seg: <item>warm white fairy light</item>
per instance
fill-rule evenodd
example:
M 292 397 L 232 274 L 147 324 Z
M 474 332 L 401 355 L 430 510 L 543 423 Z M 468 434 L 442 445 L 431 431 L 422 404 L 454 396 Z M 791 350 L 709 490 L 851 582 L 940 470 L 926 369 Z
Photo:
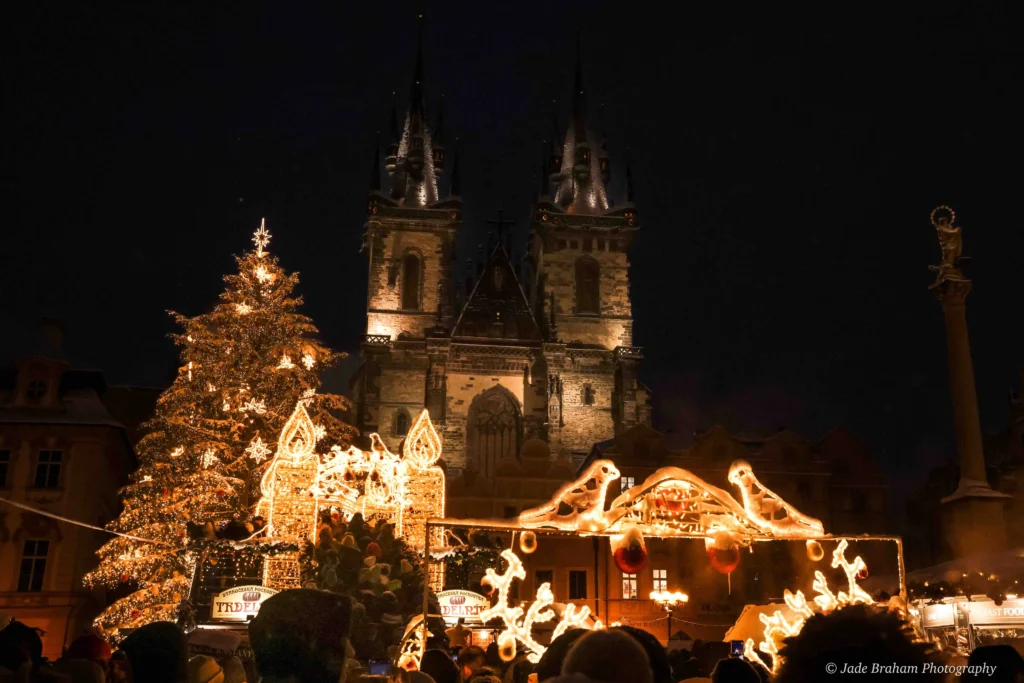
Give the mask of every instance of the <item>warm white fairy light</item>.
M 265 265 L 260 265 L 255 271 L 255 275 L 257 279 L 262 283 L 269 283 L 273 281 L 274 275 L 270 272 L 268 270 Z
M 497 592 L 497 600 L 495 605 L 479 614 L 480 620 L 485 623 L 494 618 L 500 618 L 505 627 L 498 637 L 499 653 L 506 662 L 515 657 L 515 640 L 521 642 L 530 653 L 526 658 L 535 665 L 547 649 L 533 638 L 532 631 L 533 624 L 549 622 L 556 614 L 549 608 L 555 602 L 549 583 L 545 582 L 538 587 L 536 597 L 525 612 L 521 606 L 510 607 L 508 603 L 509 589 L 514 580 L 525 580 L 526 573 L 521 560 L 511 549 L 506 549 L 500 555 L 509 565 L 504 574 L 499 575 L 493 568 L 488 568 L 482 582 L 492 586 Z M 565 605 L 560 621 L 551 636 L 552 641 L 570 628 L 592 628 L 589 622 L 590 609 L 586 606 L 578 609 L 573 603 Z
M 244 303 L 236 304 L 236 311 L 241 315 L 246 315 L 252 312 L 252 308 L 248 304 Z
M 202 460 L 202 465 L 205 470 L 215 466 L 221 462 L 216 455 L 216 451 L 213 449 L 208 449 L 203 453 Z
M 193 362 L 189 360 L 188 367 L 188 380 L 192 382 L 193 376 Z
M 282 359 L 276 367 L 276 369 L 291 369 L 295 367 L 294 363 L 287 354 L 283 354 Z
M 272 450 L 268 446 L 264 444 L 258 435 L 250 444 L 245 451 L 246 454 L 258 464 L 266 460 Z
M 225 401 L 222 405 L 222 411 L 226 412 L 230 412 L 231 408 L 229 402 Z
M 244 403 L 240 409 L 242 412 L 253 412 L 259 415 L 265 414 L 267 410 L 265 402 L 261 399 L 251 399 Z
M 303 355 L 302 361 L 305 367 L 310 370 L 314 367 L 316 360 L 311 354 L 307 353 Z
M 326 428 L 323 426 L 318 424 L 314 426 L 314 434 L 317 442 L 323 439 L 326 435 Z
M 207 386 L 207 391 L 211 393 L 215 392 L 216 391 L 216 387 L 213 383 L 208 383 Z
M 794 614 L 791 621 L 780 609 L 770 615 L 760 614 L 759 619 L 765 625 L 764 640 L 755 647 L 753 639 L 746 639 L 743 655 L 750 661 L 756 662 L 774 675 L 782 665 L 779 649 L 784 639 L 799 634 L 808 618 L 813 615 L 814 611 L 800 590 L 794 594 L 787 589 L 784 593 L 784 603 Z M 819 594 L 812 600 L 823 614 L 851 604 L 874 604 L 874 600 L 857 584 L 857 574 L 866 568 L 866 563 L 859 555 L 850 563 L 844 556 L 849 543 L 844 539 L 838 543 L 833 553 L 832 568 L 842 567 L 847 578 L 849 592 L 841 591 L 836 595 L 830 589 L 822 572 L 816 571 L 812 589 Z M 767 665 L 758 653 L 758 649 L 772 656 L 772 666 Z
M 144 475 L 142 478 L 142 479 L 143 482 L 147 482 L 152 481 L 152 476 L 148 475 Z
M 185 451 L 184 447 L 179 446 L 172 450 L 170 457 L 176 458 L 181 456 Z
M 256 245 L 256 250 L 257 256 L 261 257 L 265 254 L 264 249 L 269 243 L 271 235 L 265 228 L 265 218 L 263 218 L 259 229 L 254 234 L 253 241 Z

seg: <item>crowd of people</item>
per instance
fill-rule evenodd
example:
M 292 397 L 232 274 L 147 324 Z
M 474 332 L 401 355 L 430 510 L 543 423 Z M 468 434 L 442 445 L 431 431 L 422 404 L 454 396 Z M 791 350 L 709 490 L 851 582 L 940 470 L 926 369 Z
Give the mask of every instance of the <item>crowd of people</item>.
M 26 683 L 338 683 L 376 682 L 383 683 L 757 683 L 801 683 L 849 679 L 877 681 L 1024 683 L 1024 660 L 1012 646 L 1000 645 L 976 648 L 966 661 L 948 657 L 918 639 L 899 614 L 856 606 L 812 617 L 798 635 L 787 640 L 782 650 L 783 663 L 776 677 L 738 657 L 725 656 L 709 667 L 702 655 L 668 653 L 652 634 L 626 626 L 594 631 L 573 629 L 555 639 L 535 665 L 528 660 L 529 652 L 518 650 L 511 662 L 503 662 L 495 643 L 485 649 L 435 634 L 429 639 L 418 671 L 399 671 L 375 677 L 360 666 L 353 647 L 353 598 L 317 589 L 295 589 L 268 598 L 248 627 L 255 671 L 248 672 L 235 656 L 219 660 L 201 654 L 190 658 L 185 634 L 171 622 L 154 622 L 132 632 L 114 653 L 104 640 L 88 635 L 74 641 L 61 659 L 51 664 L 42 658 L 42 643 L 37 631 L 15 620 L 0 631 L 0 681 Z

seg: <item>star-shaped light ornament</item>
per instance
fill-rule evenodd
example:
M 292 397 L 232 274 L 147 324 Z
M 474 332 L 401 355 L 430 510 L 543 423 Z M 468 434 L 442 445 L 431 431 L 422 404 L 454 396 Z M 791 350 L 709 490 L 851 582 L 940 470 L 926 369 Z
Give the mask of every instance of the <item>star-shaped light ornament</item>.
M 261 226 L 254 234 L 253 241 L 256 245 L 256 252 L 258 257 L 263 257 L 265 253 L 264 249 L 269 243 L 271 235 L 265 228 L 265 217 L 261 221 Z
M 257 464 L 267 459 L 272 449 L 262 442 L 261 438 L 258 435 L 250 444 L 246 451 L 249 457 L 254 460 Z
M 208 469 L 220 463 L 220 461 L 217 457 L 214 449 L 207 449 L 202 456 L 202 465 L 204 469 Z
M 241 409 L 243 412 L 252 411 L 259 415 L 265 414 L 267 409 L 264 401 L 260 399 L 253 399 L 243 404 Z
M 276 369 L 291 369 L 295 367 L 294 363 L 287 354 L 284 354 L 279 364 Z
M 302 361 L 306 368 L 310 370 L 314 367 L 315 363 L 315 359 L 310 353 L 306 353 L 303 357 Z
M 309 405 L 316 393 L 315 389 L 311 388 L 304 391 L 300 400 L 303 405 Z
M 185 448 L 180 446 L 176 448 L 171 452 L 170 456 L 176 458 L 176 457 L 180 457 L 184 452 Z
M 256 278 L 262 283 L 269 283 L 273 281 L 274 275 L 268 271 L 268 270 L 264 265 L 260 265 L 255 272 Z
M 314 425 L 314 434 L 317 441 L 322 440 L 326 435 L 326 428 L 322 425 L 316 424 L 318 425 Z
M 248 304 L 244 303 L 236 304 L 236 308 L 237 312 L 241 315 L 246 315 L 252 312 L 252 308 Z

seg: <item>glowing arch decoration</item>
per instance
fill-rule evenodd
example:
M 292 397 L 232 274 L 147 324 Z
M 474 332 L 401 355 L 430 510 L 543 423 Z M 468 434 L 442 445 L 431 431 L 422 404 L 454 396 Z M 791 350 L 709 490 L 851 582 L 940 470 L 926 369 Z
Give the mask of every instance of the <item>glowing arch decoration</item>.
M 525 511 L 519 517 L 520 526 L 529 529 L 551 528 L 566 531 L 620 534 L 635 526 L 642 534 L 657 537 L 681 536 L 714 538 L 715 534 L 725 531 L 735 535 L 744 545 L 755 539 L 796 539 L 819 538 L 824 534 L 822 522 L 801 513 L 760 482 L 747 462 L 737 459 L 730 468 L 729 479 L 739 490 L 742 503 L 726 491 L 710 484 L 686 470 L 674 467 L 661 468 L 653 473 L 641 484 L 622 493 L 605 509 L 606 494 L 610 483 L 619 478 L 619 472 L 610 460 L 597 460 L 576 480 L 560 488 L 548 503 Z

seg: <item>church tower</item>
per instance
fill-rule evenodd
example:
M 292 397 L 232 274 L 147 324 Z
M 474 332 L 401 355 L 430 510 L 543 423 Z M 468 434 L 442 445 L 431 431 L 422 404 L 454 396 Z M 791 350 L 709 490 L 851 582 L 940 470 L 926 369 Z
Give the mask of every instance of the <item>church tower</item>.
M 381 397 L 381 364 L 386 363 L 393 341 L 409 339 L 421 340 L 450 323 L 453 292 L 451 266 L 454 255 L 454 242 L 461 223 L 462 205 L 460 195 L 457 159 L 453 159 L 448 196 L 439 200 L 446 161 L 442 138 L 442 109 L 433 128 L 428 122 L 424 88 L 423 32 L 421 15 L 414 72 L 409 94 L 408 108 L 400 125 L 397 108 L 393 102 L 385 168 L 388 182 L 382 185 L 379 145 L 374 159 L 363 247 L 368 256 L 367 328 L 363 345 L 364 367 L 355 380 L 360 427 L 365 431 L 376 431 L 390 420 L 390 414 L 382 414 Z M 421 380 L 419 392 L 404 398 L 411 407 L 425 405 Z
M 608 196 L 612 167 L 600 135 L 589 121 L 577 38 L 577 64 L 572 95 L 571 119 L 563 137 L 557 128 L 545 170 L 540 197 L 532 212 L 530 254 L 535 280 L 532 288 L 534 313 L 544 329 L 543 356 L 548 376 L 548 435 L 553 451 L 577 453 L 593 445 L 593 434 L 617 434 L 639 423 L 650 424 L 647 390 L 637 379 L 637 367 L 642 358 L 642 350 L 633 346 L 633 324 L 628 275 L 630 246 L 638 230 L 636 209 L 633 205 L 630 171 L 626 169 L 626 202 L 616 208 Z

